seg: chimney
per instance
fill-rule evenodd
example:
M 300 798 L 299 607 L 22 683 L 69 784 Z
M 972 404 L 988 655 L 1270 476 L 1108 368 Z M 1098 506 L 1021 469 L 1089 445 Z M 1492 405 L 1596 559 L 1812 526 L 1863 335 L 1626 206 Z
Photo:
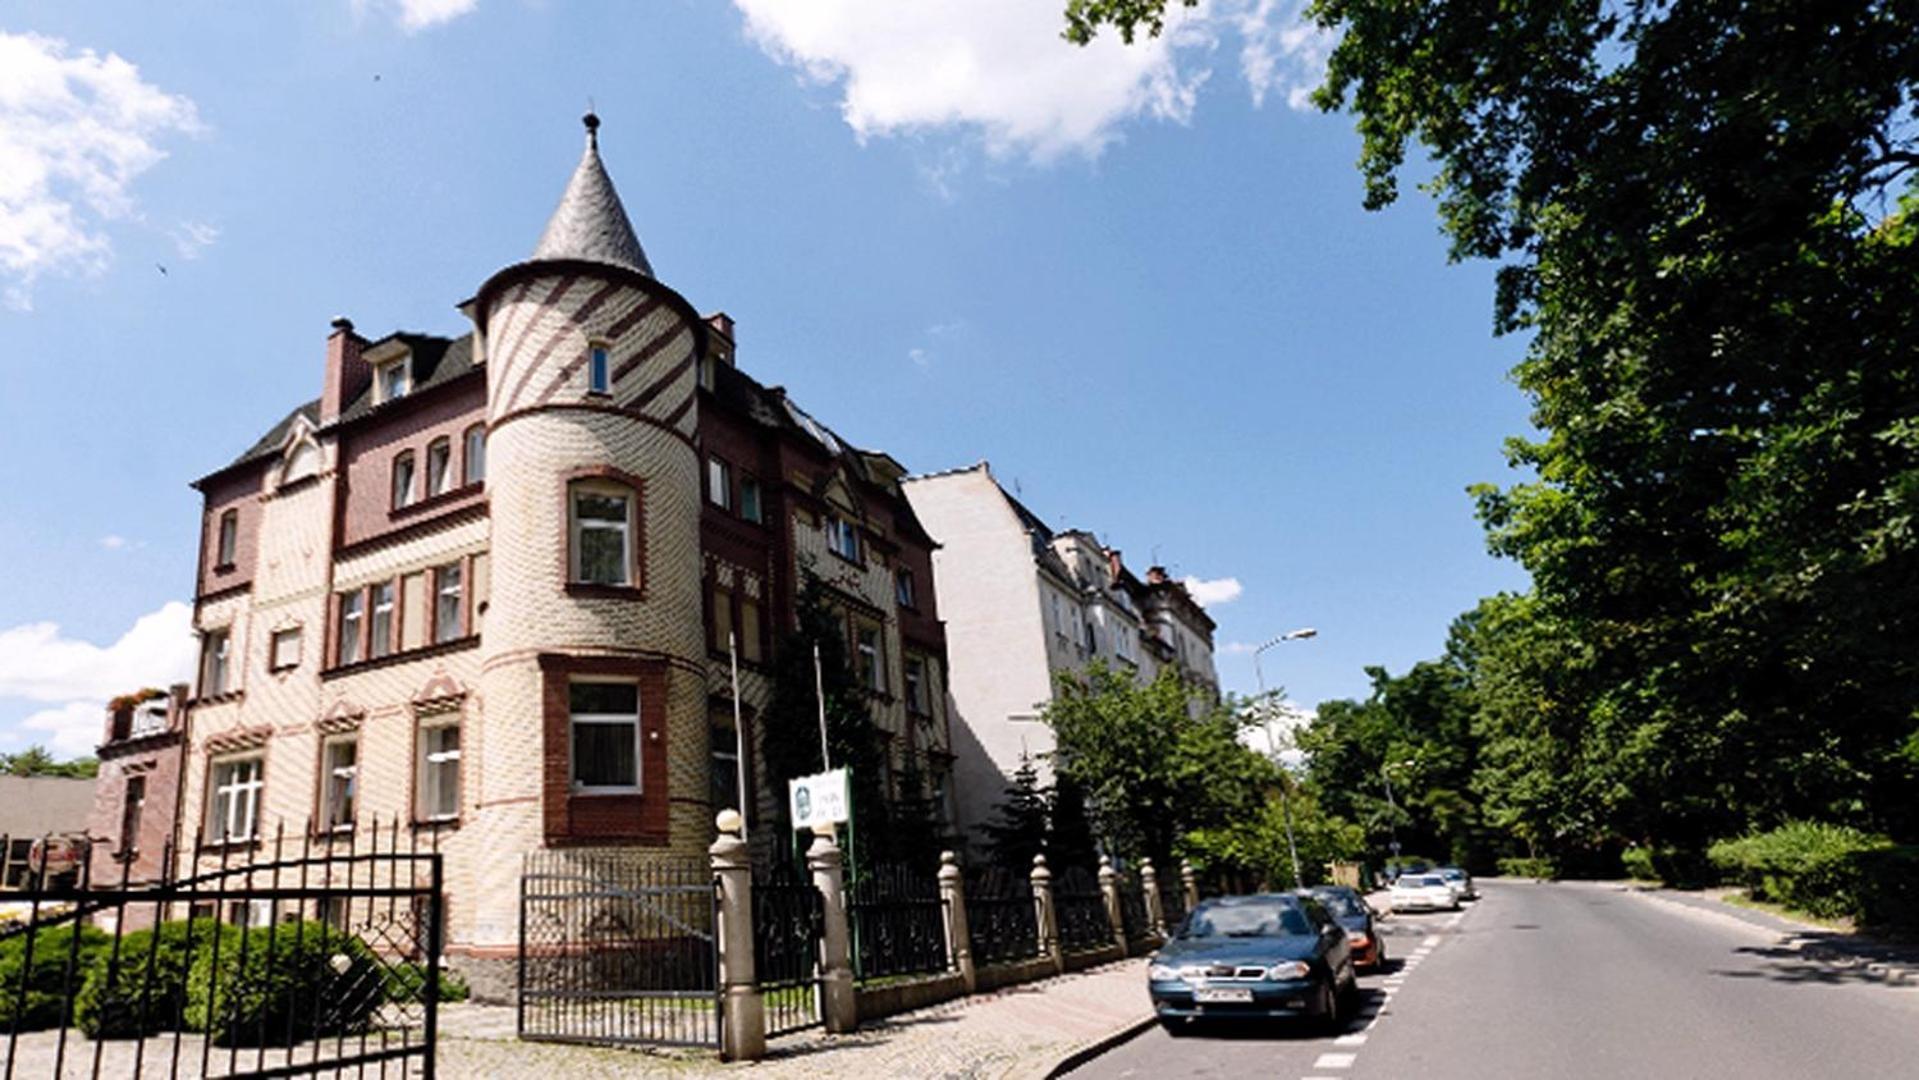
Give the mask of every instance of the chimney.
M 370 369 L 362 357 L 367 342 L 355 333 L 352 321 L 344 316 L 332 320 L 332 332 L 327 340 L 327 353 L 325 379 L 319 421 L 322 426 L 337 420 L 344 406 L 366 388 L 371 378 Z
M 181 728 L 190 692 L 190 684 L 182 682 L 173 684 L 169 687 L 167 713 L 169 730 L 177 730 Z
M 1153 566 L 1148 569 L 1147 574 L 1147 583 L 1155 585 L 1165 584 L 1169 579 L 1165 568 L 1161 566 Z
M 734 366 L 733 353 L 736 345 L 734 334 L 735 323 L 732 317 L 724 312 L 716 312 L 707 316 L 705 320 L 709 326 L 721 340 L 716 347 L 709 350 L 709 354 L 730 366 Z
M 1110 581 L 1116 583 L 1122 579 L 1123 565 L 1120 549 L 1108 549 L 1107 552 Z

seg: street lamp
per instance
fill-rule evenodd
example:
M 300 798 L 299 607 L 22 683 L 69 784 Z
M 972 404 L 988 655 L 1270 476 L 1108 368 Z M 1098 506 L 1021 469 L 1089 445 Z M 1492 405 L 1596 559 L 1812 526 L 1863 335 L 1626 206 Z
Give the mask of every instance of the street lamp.
M 1396 825 L 1397 807 L 1393 797 L 1390 781 L 1390 770 L 1409 767 L 1416 764 L 1415 758 L 1393 763 L 1382 763 L 1381 774 L 1389 809 L 1389 818 L 1390 850 L 1396 861 L 1400 853 L 1400 846 L 1396 834 Z
M 1259 657 L 1265 650 L 1283 642 L 1317 637 L 1317 629 L 1308 627 L 1293 630 L 1275 637 L 1256 647 L 1253 652 L 1259 697 L 1262 703 L 1262 724 L 1269 746 L 1269 754 L 1278 766 L 1278 755 L 1272 729 L 1272 718 L 1265 714 L 1266 694 Z M 1295 880 L 1295 887 L 1303 887 L 1303 880 L 1290 813 L 1290 805 L 1285 779 L 1282 778 L 1280 789 L 1283 818 L 1287 836 L 1290 858 Z

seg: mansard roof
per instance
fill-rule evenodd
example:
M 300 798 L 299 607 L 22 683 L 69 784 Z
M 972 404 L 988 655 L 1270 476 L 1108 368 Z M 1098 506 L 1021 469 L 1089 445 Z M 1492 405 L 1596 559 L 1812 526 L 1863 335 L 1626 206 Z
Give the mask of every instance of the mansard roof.
M 584 119 L 587 130 L 587 143 L 579 163 L 532 255 L 534 261 L 577 260 L 607 264 L 638 272 L 650 278 L 655 276 L 597 150 L 598 117 L 589 112 Z

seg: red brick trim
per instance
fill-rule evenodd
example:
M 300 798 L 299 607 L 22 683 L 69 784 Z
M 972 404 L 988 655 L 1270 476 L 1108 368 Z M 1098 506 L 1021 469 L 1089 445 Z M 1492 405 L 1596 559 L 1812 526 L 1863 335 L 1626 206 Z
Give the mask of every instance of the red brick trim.
M 543 757 L 542 761 L 544 834 L 549 845 L 615 842 L 661 845 L 668 843 L 670 831 L 667 724 L 668 665 L 660 661 L 612 656 L 577 656 L 541 652 L 537 658 L 542 673 Z M 640 711 L 639 794 L 585 794 L 572 791 L 569 682 L 576 675 L 618 675 L 634 677 L 639 685 Z
M 481 641 L 477 635 L 468 635 L 448 642 L 428 645 L 410 650 L 392 652 L 385 656 L 357 661 L 322 671 L 319 676 L 324 682 L 382 668 L 448 654 L 477 647 Z
M 688 450 L 696 450 L 694 439 L 671 424 L 644 414 L 622 407 L 597 401 L 553 402 L 514 409 L 489 423 L 489 434 L 513 420 L 548 411 L 578 411 L 604 413 L 656 428 L 670 435 L 687 446 Z

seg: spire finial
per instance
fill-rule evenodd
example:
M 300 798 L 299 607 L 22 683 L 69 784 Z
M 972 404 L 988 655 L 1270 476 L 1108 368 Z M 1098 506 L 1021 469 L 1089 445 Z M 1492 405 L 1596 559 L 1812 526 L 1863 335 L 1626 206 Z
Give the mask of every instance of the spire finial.
M 582 120 L 587 131 L 589 143 L 593 149 L 597 150 L 597 132 L 600 125 L 600 120 L 589 101 L 589 107 Z

